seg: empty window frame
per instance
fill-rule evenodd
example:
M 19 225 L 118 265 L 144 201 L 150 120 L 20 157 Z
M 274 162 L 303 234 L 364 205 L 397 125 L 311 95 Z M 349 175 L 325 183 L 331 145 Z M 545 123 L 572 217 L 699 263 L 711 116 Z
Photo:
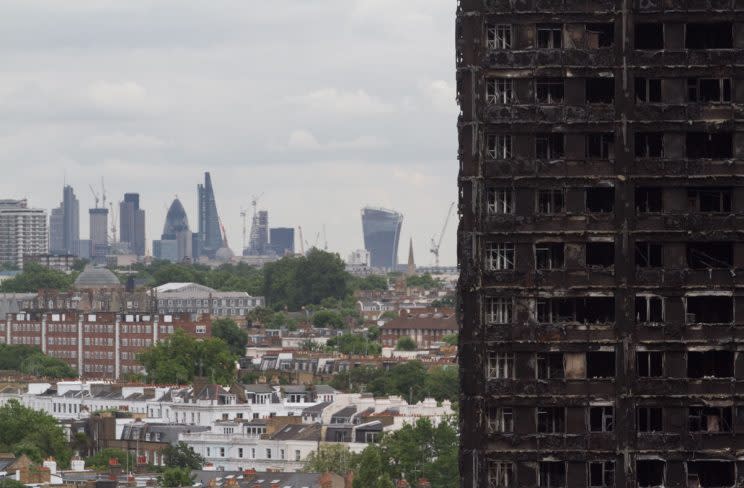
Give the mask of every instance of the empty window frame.
M 606 104 L 613 103 L 614 99 L 614 91 L 615 85 L 613 77 L 598 77 L 594 78 L 587 78 L 585 81 L 585 94 L 587 103 L 598 103 Z
M 592 351 L 587 353 L 586 358 L 586 364 L 587 378 L 614 378 L 616 369 L 615 364 L 615 351 Z
M 512 140 L 511 135 L 497 134 L 488 135 L 487 141 L 488 149 L 488 154 L 490 158 L 498 160 L 505 160 L 511 158 L 512 150 Z
M 565 407 L 537 407 L 537 429 L 538 433 L 547 433 L 551 434 L 556 433 L 565 433 Z
M 729 378 L 734 377 L 734 352 L 721 350 L 710 350 L 706 351 L 687 351 L 687 377 L 697 379 L 709 377 L 712 378 Z
M 485 303 L 486 307 L 486 321 L 490 324 L 508 324 L 512 322 L 513 306 L 513 302 L 511 298 L 497 297 L 486 297 Z
M 663 351 L 636 351 L 636 367 L 637 375 L 644 378 L 661 377 L 663 376 Z
M 535 244 L 535 259 L 536 269 L 541 270 L 563 269 L 565 262 L 565 244 L 561 242 L 557 243 L 553 242 L 541 242 Z
M 486 97 L 487 103 L 494 104 L 499 104 L 503 105 L 512 103 L 514 101 L 513 80 L 509 78 L 492 78 L 486 80 Z
M 635 134 L 634 140 L 635 144 L 635 153 L 636 157 L 651 158 L 658 158 L 663 157 L 664 153 L 663 133 L 653 132 L 640 132 Z
M 635 94 L 637 102 L 648 103 L 660 103 L 662 100 L 662 86 L 661 79 L 651 79 L 639 77 L 635 79 Z
M 663 266 L 662 251 L 662 244 L 649 242 L 636 242 L 635 247 L 635 259 L 636 267 L 645 268 L 658 268 Z
M 508 24 L 497 24 L 487 26 L 487 46 L 491 49 L 512 49 L 512 37 L 513 33 L 512 29 L 512 25 Z
M 487 374 L 488 379 L 515 379 L 515 357 L 513 353 L 499 352 L 489 352 Z
M 586 157 L 593 159 L 612 159 L 614 156 L 614 135 L 611 133 L 593 133 L 586 136 Z
M 654 488 L 664 486 L 665 482 L 665 461 L 656 459 L 640 459 L 636 461 L 636 477 L 639 488 Z
M 634 26 L 635 28 L 634 43 L 635 49 L 644 50 L 659 50 L 664 48 L 664 28 L 662 23 L 639 23 Z
M 615 191 L 614 187 L 592 187 L 585 190 L 585 203 L 587 212 L 592 213 L 611 213 L 614 211 L 615 195 Z
M 657 187 L 640 187 L 635 189 L 635 197 L 636 213 L 641 214 L 662 212 L 663 208 L 663 196 L 662 189 Z
M 733 242 L 687 242 L 687 259 L 688 267 L 692 269 L 727 269 L 733 267 Z
M 690 432 L 724 433 L 732 431 L 732 407 L 726 407 L 690 406 L 688 410 L 688 428 Z
M 564 366 L 564 354 L 559 352 L 536 353 L 536 371 L 537 379 L 543 380 L 558 379 L 563 379 L 565 375 Z
M 663 411 L 661 407 L 637 407 L 636 411 L 637 431 L 645 433 L 652 432 L 661 432 L 663 429 Z
M 615 484 L 614 482 L 615 478 L 615 461 L 595 461 L 589 462 L 588 471 L 589 469 L 589 488 L 614 488 Z
M 722 213 L 727 212 L 731 212 L 732 208 L 732 190 L 729 188 L 690 188 L 687 193 L 688 197 L 688 207 L 690 211 L 697 212 Z
M 728 49 L 733 48 L 733 24 L 729 22 L 718 22 L 716 23 L 688 23 L 685 27 L 685 47 L 688 49 Z
M 697 461 L 687 461 L 687 487 L 711 488 L 728 487 L 738 486 L 736 478 L 736 463 L 728 461 L 708 460 L 701 460 Z
M 730 132 L 688 132 L 686 135 L 686 154 L 688 158 L 709 158 L 718 159 L 731 158 L 733 155 L 733 134 Z
M 488 465 L 488 488 L 511 488 L 516 486 L 515 470 L 514 463 L 506 461 L 489 460 Z
M 664 323 L 664 302 L 662 297 L 649 295 L 640 295 L 635 297 L 635 319 L 637 324 L 660 324 Z
M 564 462 L 556 461 L 540 461 L 538 468 L 538 486 L 541 488 L 564 488 L 566 485 L 566 465 Z
M 614 43 L 614 23 L 595 23 L 591 24 L 586 24 L 586 42 L 587 48 L 591 49 L 612 47 Z
M 720 79 L 712 78 L 688 78 L 688 101 L 692 102 L 709 103 L 724 103 L 731 102 L 732 98 L 732 90 L 731 79 L 727 78 Z
M 550 215 L 564 213 L 565 211 L 565 189 L 561 188 L 556 189 L 540 189 L 538 192 L 538 200 L 537 205 L 538 213 L 543 214 Z
M 561 159 L 564 155 L 564 134 L 548 133 L 544 134 L 536 134 L 535 139 L 535 153 L 537 159 L 548 160 Z
M 546 78 L 537 78 L 535 81 L 535 91 L 537 103 L 546 104 L 551 104 L 562 103 L 564 99 L 564 78 L 548 77 Z
M 537 320 L 540 323 L 568 323 L 572 322 L 585 323 L 606 323 L 614 321 L 614 297 L 577 297 L 573 298 L 552 298 L 538 299 L 536 304 Z
M 514 422 L 513 413 L 513 407 L 490 407 L 488 411 L 488 425 L 490 433 L 513 433 Z
M 515 248 L 513 243 L 488 242 L 486 245 L 486 269 L 493 271 L 513 270 L 514 268 Z
M 733 320 L 733 297 L 712 295 L 713 296 L 689 296 L 685 298 L 686 306 L 686 324 L 711 324 L 715 323 L 724 324 L 730 324 Z
M 514 191 L 509 188 L 489 188 L 487 191 L 487 210 L 488 214 L 496 215 L 501 214 L 514 214 Z
M 591 406 L 589 409 L 589 428 L 590 432 L 612 432 L 614 429 L 614 406 Z
M 562 49 L 562 24 L 539 24 L 536 26 L 537 32 L 537 47 L 543 49 Z
M 606 268 L 614 266 L 615 258 L 615 249 L 614 242 L 590 242 L 585 244 L 586 266 L 591 267 Z

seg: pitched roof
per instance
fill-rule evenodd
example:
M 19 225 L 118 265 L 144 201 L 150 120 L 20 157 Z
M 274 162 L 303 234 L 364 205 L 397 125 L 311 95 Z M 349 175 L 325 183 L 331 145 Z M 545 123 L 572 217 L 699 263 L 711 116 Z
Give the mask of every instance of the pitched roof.
M 290 424 L 271 435 L 271 439 L 276 440 L 304 440 L 319 441 L 321 432 L 321 424 Z
M 400 329 L 424 329 L 447 330 L 458 331 L 458 325 L 454 316 L 440 316 L 424 315 L 409 318 L 405 317 L 401 317 L 390 320 L 381 327 L 383 330 Z

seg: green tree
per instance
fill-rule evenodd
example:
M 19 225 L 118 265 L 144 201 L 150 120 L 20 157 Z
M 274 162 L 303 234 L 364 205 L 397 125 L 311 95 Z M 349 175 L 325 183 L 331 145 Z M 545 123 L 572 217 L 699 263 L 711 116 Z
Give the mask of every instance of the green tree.
M 395 319 L 399 317 L 399 314 L 395 312 L 391 311 L 386 311 L 381 314 L 380 319 L 385 320 L 391 320 Z
M 246 317 L 248 322 L 253 326 L 266 325 L 273 316 L 274 312 L 268 308 L 262 307 L 256 307 L 249 312 Z
M 315 328 L 328 328 L 339 329 L 344 327 L 344 321 L 339 313 L 329 310 L 320 310 L 313 315 L 312 322 Z
M 367 389 L 376 396 L 399 395 L 414 403 L 420 401 L 426 396 L 425 385 L 426 374 L 427 374 L 425 366 L 419 361 L 410 361 L 396 365 L 390 369 L 386 375 L 379 376 L 370 382 Z
M 447 366 L 438 366 L 430 369 L 426 375 L 425 384 L 425 390 L 428 396 L 434 397 L 437 401 L 449 400 L 454 403 L 458 401 L 459 397 L 459 374 L 457 365 L 449 365 Z
M 54 289 L 64 291 L 68 290 L 73 284 L 76 274 L 69 274 L 47 268 L 35 263 L 27 263 L 24 267 L 23 272 L 12 278 L 3 282 L 0 286 L 0 291 L 20 293 L 25 292 L 36 292 L 42 289 Z
M 186 444 L 183 442 L 178 442 L 175 446 L 171 445 L 165 448 L 163 451 L 164 460 L 167 467 L 173 467 L 188 468 L 192 470 L 196 470 L 201 469 L 205 461 L 203 457 Z
M 189 487 L 193 485 L 195 477 L 191 475 L 191 471 L 187 468 L 182 468 L 174 467 L 172 468 L 166 468 L 163 472 L 160 478 L 160 485 L 166 487 L 172 488 L 177 487 Z
M 411 287 L 416 287 L 420 288 L 429 289 L 441 287 L 442 283 L 439 279 L 435 279 L 429 274 L 425 274 L 423 275 L 415 275 L 406 277 L 406 286 Z
M 413 339 L 409 336 L 404 336 L 399 338 L 396 345 L 396 349 L 400 351 L 414 351 L 417 349 L 417 345 Z
M 327 343 L 327 347 L 332 347 L 344 354 L 365 355 L 379 355 L 381 352 L 381 347 L 378 342 L 371 341 L 360 335 L 354 334 L 345 334 L 331 338 Z
M 449 345 L 453 346 L 454 345 L 458 345 L 459 341 L 459 335 L 455 333 L 456 334 L 451 334 L 447 335 L 442 338 L 442 341 Z
M 36 376 L 59 379 L 77 377 L 77 372 L 68 364 L 60 359 L 44 355 L 41 351 L 37 352 L 27 357 L 21 362 L 20 369 L 22 373 Z
M 54 418 L 42 411 L 37 411 L 23 406 L 16 400 L 10 400 L 4 405 L 0 407 L 0 450 L 4 452 L 27 453 L 33 461 L 40 462 L 48 456 L 54 456 L 61 467 L 67 467 L 72 454 L 63 431 Z
M 132 467 L 135 466 L 135 459 L 134 455 L 121 449 L 113 448 L 106 448 L 99 451 L 85 460 L 86 464 L 86 467 L 97 469 L 107 469 L 111 459 L 116 459 L 122 468 L 126 470 L 126 466 Z
M 353 288 L 361 290 L 378 290 L 383 291 L 388 289 L 388 284 L 387 280 L 384 276 L 376 275 L 371 275 L 361 278 L 356 278 L 353 282 Z
M 22 483 L 11 478 L 3 477 L 5 478 L 0 479 L 0 488 L 27 488 L 25 487 L 27 486 Z
M 322 444 L 317 450 L 310 453 L 305 460 L 304 471 L 320 473 L 332 472 L 343 476 L 350 471 L 354 470 L 356 466 L 355 456 L 346 446 L 338 444 Z
M 235 321 L 229 318 L 221 318 L 212 321 L 212 336 L 223 340 L 228 346 L 233 354 L 240 356 L 245 356 L 245 349 L 248 339 L 246 331 L 239 327 Z

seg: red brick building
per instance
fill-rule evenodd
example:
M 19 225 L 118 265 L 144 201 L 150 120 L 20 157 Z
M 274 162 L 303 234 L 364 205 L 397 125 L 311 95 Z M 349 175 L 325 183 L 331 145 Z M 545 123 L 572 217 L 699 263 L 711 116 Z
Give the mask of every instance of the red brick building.
M 441 342 L 445 336 L 458 333 L 458 326 L 454 314 L 443 312 L 433 312 L 405 314 L 403 311 L 401 316 L 386 323 L 381 327 L 381 339 L 383 347 L 395 347 L 400 337 L 409 336 L 417 344 L 418 348 L 423 349 L 429 348 L 436 342 Z

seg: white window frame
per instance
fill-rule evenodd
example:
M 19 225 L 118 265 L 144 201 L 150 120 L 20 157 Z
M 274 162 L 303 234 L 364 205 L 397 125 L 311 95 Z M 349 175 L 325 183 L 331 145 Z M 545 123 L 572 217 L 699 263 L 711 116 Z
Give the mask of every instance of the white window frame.
M 514 269 L 515 257 L 515 247 L 513 243 L 493 242 L 487 242 L 485 252 L 486 269 L 493 271 L 506 271 Z
M 488 155 L 491 159 L 500 160 L 506 160 L 511 158 L 512 150 L 512 139 L 511 135 L 505 134 L 492 134 L 487 137 L 487 149 Z
M 512 24 L 497 24 L 495 25 L 491 25 L 487 27 L 487 45 L 489 49 L 511 49 L 512 45 L 513 33 Z
M 489 488 L 509 488 L 516 486 L 515 471 L 514 463 L 507 461 L 490 461 L 488 467 L 488 480 Z
M 485 301 L 486 307 L 486 321 L 490 324 L 507 324 L 511 323 L 513 316 L 513 300 L 508 298 L 500 297 L 487 297 Z
M 488 358 L 487 373 L 488 379 L 515 379 L 515 357 L 514 353 L 502 352 L 490 352 Z
M 487 188 L 487 213 L 493 215 L 510 214 L 514 214 L 514 193 L 512 189 L 508 188 Z
M 513 80 L 509 78 L 490 78 L 486 80 L 486 99 L 488 104 L 504 105 L 512 103 L 514 99 Z
M 488 425 L 490 433 L 513 433 L 514 427 L 514 413 L 512 407 L 492 407 L 488 413 Z
M 588 463 L 588 470 L 587 477 L 589 488 L 613 488 L 615 485 L 615 462 L 611 460 L 605 461 L 592 461 Z M 594 464 L 602 464 L 602 475 L 601 484 L 592 484 L 591 471 L 591 466 Z M 611 482 L 607 480 L 608 478 L 612 481 Z

